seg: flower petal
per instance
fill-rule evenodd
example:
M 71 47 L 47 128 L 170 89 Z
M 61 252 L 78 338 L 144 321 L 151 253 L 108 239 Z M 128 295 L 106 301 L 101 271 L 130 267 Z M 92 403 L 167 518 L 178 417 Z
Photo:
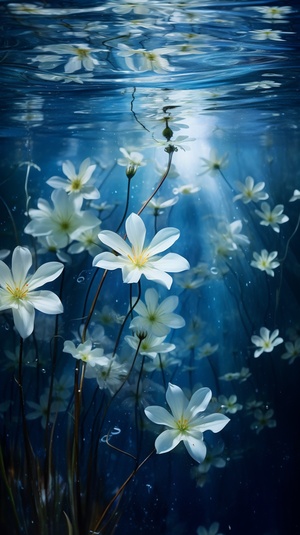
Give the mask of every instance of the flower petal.
M 190 264 L 185 258 L 180 255 L 176 253 L 169 253 L 163 257 L 156 260 L 152 259 L 151 262 L 155 268 L 164 271 L 172 273 L 184 271 L 190 269 Z
M 173 245 L 175 241 L 180 237 L 180 231 L 176 228 L 170 227 L 161 230 L 155 235 L 150 244 L 148 248 L 148 252 L 149 256 L 153 256 L 167 249 Z
M 203 462 L 206 456 L 207 450 L 206 446 L 202 439 L 189 434 L 183 439 L 184 444 L 188 452 L 193 459 L 199 463 Z
M 122 257 L 114 255 L 113 253 L 107 252 L 97 254 L 92 263 L 93 267 L 97 267 L 110 270 L 114 270 L 119 268 L 123 268 L 124 264 L 124 260 Z
M 174 418 L 165 408 L 158 406 L 149 406 L 144 409 L 145 415 L 153 422 L 160 425 L 165 425 L 169 427 L 174 428 L 175 423 Z
M 12 256 L 12 275 L 16 285 L 22 287 L 26 279 L 27 274 L 32 264 L 32 257 L 31 253 L 28 248 L 17 246 L 14 250 Z
M 201 388 L 196 391 L 192 396 L 190 400 L 186 410 L 186 414 L 189 419 L 193 417 L 200 412 L 203 412 L 206 408 L 212 397 L 212 393 L 210 389 L 205 387 L 206 388 Z
M 22 302 L 17 308 L 12 308 L 13 317 L 15 326 L 21 337 L 24 339 L 31 335 L 33 331 L 34 327 L 34 322 L 35 314 L 34 307 L 30 303 L 26 303 Z
M 107 230 L 108 231 L 103 231 L 98 234 L 100 241 L 115 251 L 124 256 L 127 257 L 132 255 L 132 250 L 126 242 L 119 235 L 114 232 Z
M 209 430 L 215 433 L 221 431 L 230 420 L 225 414 L 214 413 L 206 416 L 200 417 L 192 423 L 194 431 L 196 429 L 202 432 Z
M 135 254 L 138 255 L 143 250 L 146 233 L 146 229 L 143 221 L 136 213 L 131 213 L 127 219 L 125 225 L 126 232 L 129 240 L 133 246 Z
M 28 289 L 29 291 L 33 290 L 38 287 L 54 280 L 59 276 L 64 268 L 63 264 L 59 262 L 48 262 L 39 267 L 37 270 L 29 280 L 28 283 Z
M 182 439 L 181 434 L 178 430 L 167 430 L 163 432 L 156 438 L 155 443 L 155 447 L 158 454 L 159 454 L 165 453 L 175 448 L 179 443 Z
M 175 419 L 176 420 L 180 420 L 184 413 L 188 405 L 188 400 L 185 395 L 181 388 L 176 385 L 169 383 L 168 388 L 166 394 L 166 399 L 169 406 Z
M 63 306 L 60 300 L 57 295 L 50 291 L 42 290 L 40 291 L 34 291 L 28 295 L 28 300 L 35 308 L 41 312 L 48 314 L 58 314 L 63 312 Z

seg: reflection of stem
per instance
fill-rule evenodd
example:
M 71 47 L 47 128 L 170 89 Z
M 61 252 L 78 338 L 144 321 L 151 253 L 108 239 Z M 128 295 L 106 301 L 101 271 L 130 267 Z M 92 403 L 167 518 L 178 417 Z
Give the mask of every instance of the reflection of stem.
M 133 108 L 133 104 L 135 100 L 135 96 L 136 88 L 135 86 L 133 89 L 132 95 L 131 106 L 131 111 L 137 123 L 141 125 L 146 131 L 151 132 L 146 127 L 138 118 Z
M 110 501 L 104 510 L 100 518 L 97 522 L 93 529 L 92 528 L 91 532 L 96 532 L 99 528 L 107 513 L 115 501 L 124 490 L 127 485 L 139 470 L 149 459 L 153 454 L 156 450 L 154 448 L 148 455 L 131 473 L 124 482 Z M 105 527 L 101 529 L 103 530 Z

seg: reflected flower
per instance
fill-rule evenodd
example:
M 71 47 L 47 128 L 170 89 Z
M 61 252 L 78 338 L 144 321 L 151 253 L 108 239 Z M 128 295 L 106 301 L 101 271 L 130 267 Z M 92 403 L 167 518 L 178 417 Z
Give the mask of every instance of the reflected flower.
M 49 422 L 52 423 L 55 421 L 55 417 L 58 412 L 65 411 L 67 405 L 66 400 L 52 401 L 50 407 L 50 414 L 49 411 L 49 393 L 48 388 L 40 397 L 38 403 L 31 401 L 27 401 L 27 404 L 33 411 L 26 414 L 26 420 L 33 420 L 41 418 L 41 424 L 44 430 L 46 428 L 46 424 L 49 416 Z
M 255 358 L 259 357 L 263 352 L 272 352 L 275 346 L 279 345 L 283 342 L 282 338 L 278 336 L 280 331 L 277 329 L 272 332 L 263 326 L 260 330 L 260 336 L 254 335 L 251 338 L 252 343 L 259 349 L 255 350 L 254 356 Z
M 174 313 L 174 311 L 178 305 L 179 299 L 177 296 L 170 296 L 165 299 L 159 304 L 159 297 L 158 293 L 154 288 L 146 289 L 145 296 L 145 304 L 140 299 L 133 310 L 139 315 L 131 321 L 129 328 L 137 332 L 147 332 L 159 337 L 167 335 L 171 329 L 175 329 L 182 328 L 185 324 L 185 320 L 179 315 Z
M 127 364 L 119 362 L 117 354 L 113 356 L 109 355 L 105 355 L 108 359 L 108 363 L 103 365 L 96 365 L 92 368 L 86 371 L 85 377 L 90 378 L 96 378 L 100 390 L 108 390 L 112 396 L 118 389 L 127 377 L 129 369 Z
M 61 273 L 64 266 L 58 262 L 49 262 L 39 267 L 33 275 L 28 275 L 28 272 L 32 265 L 32 256 L 30 250 L 24 247 L 17 246 L 14 250 L 12 256 L 12 267 L 11 271 L 4 262 L 0 260 L 0 311 L 10 309 L 11 307 L 15 328 L 23 339 L 27 338 L 34 331 L 35 309 L 46 314 L 59 314 L 63 312 L 63 307 L 61 301 L 53 292 L 46 290 L 35 290 L 41 286 L 56 279 Z
M 48 52 L 51 54 L 41 54 L 32 59 L 32 61 L 41 63 L 44 69 L 52 69 L 66 62 L 62 56 L 66 55 L 70 55 L 74 56 L 70 58 L 64 66 L 64 71 L 67 73 L 73 73 L 81 69 L 88 71 L 94 70 L 95 66 L 100 65 L 100 62 L 91 55 L 102 50 L 100 49 L 91 49 L 88 45 L 84 44 L 68 45 L 70 44 L 52 44 L 54 45 L 36 47 L 36 50 L 44 52 Z M 53 53 L 58 55 L 56 57 Z
M 259 409 L 255 410 L 254 415 L 255 421 L 251 424 L 250 429 L 255 430 L 257 434 L 267 427 L 272 428 L 276 427 L 277 423 L 275 419 L 272 418 L 274 414 L 274 410 L 272 409 L 267 409 L 269 410 L 263 412 L 262 410 Z
M 108 252 L 101 253 L 94 258 L 93 265 L 104 269 L 113 270 L 120 268 L 122 270 L 123 282 L 131 284 L 139 281 L 143 274 L 147 279 L 161 284 L 170 289 L 172 282 L 172 277 L 166 272 L 180 272 L 189 269 L 189 264 L 187 260 L 181 256 L 175 253 L 169 253 L 161 258 L 156 254 L 164 251 L 172 245 L 179 237 L 180 233 L 178 229 L 170 227 L 160 230 L 153 238 L 148 247 L 144 247 L 144 243 L 146 235 L 146 228 L 141 218 L 136 214 L 132 213 L 127 219 L 125 225 L 126 233 L 131 244 L 131 248 L 117 233 L 110 231 L 103 231 L 99 233 L 99 239 L 106 245 L 114 250 L 118 255 Z
M 112 11 L 113 11 L 121 15 L 127 14 L 132 11 L 136 14 L 143 15 L 148 13 L 150 9 L 148 5 L 148 0 L 119 0 L 118 5 L 114 2 L 108 2 L 107 7 L 112 7 Z
M 235 395 L 231 395 L 228 399 L 225 395 L 220 395 L 218 398 L 218 402 L 220 403 L 222 411 L 225 413 L 235 414 L 235 413 L 243 408 L 243 404 L 237 403 L 237 396 Z
M 169 429 L 164 431 L 156 438 L 155 447 L 158 454 L 166 453 L 172 450 L 182 441 L 191 457 L 200 464 L 205 459 L 206 453 L 206 446 L 203 440 L 203 432 L 209 430 L 216 433 L 222 430 L 229 421 L 229 418 L 222 414 L 216 413 L 199 416 L 199 413 L 204 413 L 212 397 L 212 391 L 208 388 L 201 388 L 194 393 L 189 401 L 181 388 L 173 384 L 169 383 L 166 395 L 166 399 L 172 413 L 171 415 L 165 408 L 158 406 L 150 406 L 145 409 L 146 416 L 154 423 L 167 426 Z
M 224 445 L 220 444 L 212 448 L 208 448 L 207 454 L 204 460 L 199 466 L 193 467 L 192 472 L 193 477 L 197 478 L 199 475 L 207 473 L 211 468 L 211 467 L 222 468 L 226 466 L 226 461 L 221 455 L 224 449 Z
M 283 84 L 270 80 L 261 80 L 263 81 L 251 82 L 250 82 L 246 84 L 242 84 L 240 85 L 244 86 L 245 90 L 249 91 L 259 89 L 270 89 L 275 87 L 279 87 Z
M 138 72 L 142 72 L 153 71 L 159 74 L 175 70 L 175 68 L 170 65 L 167 59 L 161 56 L 170 54 L 174 54 L 175 50 L 172 48 L 167 47 L 157 48 L 152 50 L 138 49 L 134 49 L 125 44 L 122 43 L 118 45 L 118 50 L 117 55 L 125 58 L 125 62 L 128 68 L 134 71 Z M 131 56 L 137 56 L 137 64 L 136 66 Z
M 240 379 L 240 373 L 238 372 L 230 372 L 226 373 L 222 376 L 219 377 L 220 380 L 223 380 L 229 382 Z
M 279 30 L 275 30 L 268 28 L 269 29 L 254 30 L 250 30 L 251 37 L 256 40 L 262 41 L 267 40 L 284 41 L 283 37 L 282 39 L 282 34 L 285 33 L 295 33 L 293 32 L 283 32 Z
M 298 338 L 294 341 L 289 341 L 285 343 L 286 352 L 285 353 L 281 355 L 281 358 L 289 361 L 289 364 L 292 364 L 295 360 L 296 358 L 300 356 L 300 338 Z
M 254 180 L 250 175 L 246 179 L 244 184 L 238 181 L 236 185 L 238 190 L 242 192 L 233 198 L 233 201 L 242 200 L 243 203 L 246 204 L 250 202 L 257 202 L 262 200 L 266 200 L 269 196 L 267 193 L 262 191 L 265 186 L 265 182 L 260 182 L 255 185 Z
M 284 206 L 281 204 L 275 206 L 273 210 L 271 210 L 270 205 L 264 201 L 261 205 L 261 210 L 255 210 L 255 213 L 263 220 L 259 223 L 264 226 L 271 226 L 275 232 L 279 233 L 280 231 L 279 225 L 284 223 L 288 221 L 289 217 L 283 214 Z
M 86 199 L 97 199 L 100 197 L 100 193 L 97 188 L 94 187 L 92 175 L 96 168 L 96 165 L 91 165 L 89 158 L 86 158 L 80 165 L 78 173 L 76 171 L 72 162 L 68 160 L 62 164 L 62 170 L 68 180 L 55 175 L 46 181 L 47 184 L 56 189 L 60 188 L 67 192 L 70 195 L 76 195 Z
M 70 74 L 44 73 L 35 73 L 35 76 L 39 78 L 44 80 L 56 82 L 71 83 L 77 83 L 82 84 L 86 81 L 94 81 L 94 77 L 92 73 L 83 73 L 75 75 Z
M 263 18 L 270 19 L 274 22 L 286 22 L 281 19 L 284 19 L 286 15 L 290 14 L 293 10 L 290 6 L 259 6 L 257 7 L 251 7 L 256 11 L 257 11 L 263 15 Z
M 255 252 L 253 254 L 254 260 L 252 260 L 250 265 L 262 271 L 265 271 L 268 275 L 273 276 L 274 276 L 274 269 L 278 267 L 281 264 L 277 261 L 274 261 L 278 254 L 278 252 L 274 251 L 270 253 L 269 254 L 267 250 L 263 249 L 260 254 L 259 254 Z

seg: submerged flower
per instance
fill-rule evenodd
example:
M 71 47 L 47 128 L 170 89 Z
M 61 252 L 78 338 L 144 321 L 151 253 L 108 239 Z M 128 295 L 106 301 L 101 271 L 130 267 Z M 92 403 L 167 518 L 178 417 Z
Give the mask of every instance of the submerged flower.
M 113 270 L 120 268 L 122 270 L 123 282 L 128 283 L 137 283 L 143 274 L 148 280 L 152 280 L 165 286 L 170 289 L 172 282 L 172 277 L 167 272 L 171 273 L 184 271 L 190 268 L 188 261 L 180 255 L 173 253 L 169 253 L 161 258 L 157 254 L 169 248 L 179 237 L 180 233 L 178 229 L 171 227 L 160 230 L 153 238 L 148 247 L 144 247 L 144 243 L 146 234 L 146 228 L 141 218 L 137 214 L 133 213 L 127 218 L 125 225 L 126 233 L 131 244 L 131 248 L 117 233 L 107 230 L 99 233 L 99 240 L 109 247 L 110 247 L 119 254 L 114 254 L 110 252 L 101 253 L 94 258 L 93 265 L 104 269 Z
M 170 71 L 175 71 L 174 67 L 170 67 L 168 60 L 161 56 L 174 53 L 176 49 L 167 47 L 163 48 L 157 48 L 152 50 L 140 49 L 134 49 L 125 44 L 122 43 L 118 45 L 119 52 L 116 54 L 125 58 L 125 62 L 128 68 L 134 71 L 139 72 L 153 71 L 157 73 L 164 73 Z M 138 57 L 136 64 L 134 62 L 132 58 L 134 55 Z
M 68 180 L 65 179 L 58 176 L 51 177 L 47 182 L 50 186 L 57 189 L 62 188 L 69 194 L 78 195 L 85 199 L 98 199 L 100 195 L 99 191 L 95 188 L 91 177 L 97 165 L 91 165 L 88 157 L 80 164 L 79 172 L 77 173 L 72 162 L 68 160 L 62 164 L 62 169 Z
M 29 215 L 32 220 L 25 228 L 23 232 L 36 236 L 51 236 L 53 241 L 57 248 L 62 248 L 68 245 L 74 239 L 78 236 L 85 230 L 95 227 L 99 224 L 99 219 L 95 216 L 89 210 L 81 211 L 81 207 L 83 201 L 82 197 L 76 196 L 70 196 L 62 189 L 55 189 L 52 193 L 51 198 L 54 208 L 51 208 L 50 204 L 45 199 L 39 199 L 37 204 L 39 209 L 29 209 Z
M 218 400 L 219 404 L 220 402 L 221 408 L 225 413 L 229 413 L 234 414 L 239 410 L 243 409 L 243 405 L 237 402 L 237 397 L 236 395 L 232 395 L 228 398 L 223 395 L 219 395 Z
M 289 364 L 292 364 L 295 360 L 296 358 L 300 356 L 300 338 L 297 338 L 294 342 L 290 341 L 286 342 L 285 345 L 286 351 L 285 353 L 281 355 L 281 358 L 289 361 Z
M 63 312 L 63 306 L 60 300 L 53 292 L 45 290 L 34 291 L 48 282 L 55 280 L 61 273 L 64 266 L 58 262 L 51 262 L 41 265 L 33 275 L 28 275 L 28 272 L 32 265 L 32 255 L 28 248 L 17 246 L 13 252 L 12 257 L 12 267 L 11 271 L 4 262 L 0 260 L 0 311 L 10 309 L 11 307 L 15 326 L 21 337 L 25 339 L 34 331 L 35 309 L 47 314 L 58 314 Z
M 125 158 L 118 158 L 117 163 L 121 166 L 126 166 L 126 174 L 129 179 L 131 179 L 135 174 L 138 168 L 142 166 L 145 166 L 146 164 L 143 160 L 144 157 L 142 153 L 134 151 L 133 151 L 129 153 L 128 152 L 125 148 L 121 147 L 120 150 Z
M 269 254 L 267 250 L 263 249 L 260 254 L 259 254 L 255 252 L 253 254 L 254 260 L 251 261 L 251 266 L 257 268 L 262 271 L 265 271 L 268 275 L 273 276 L 274 276 L 274 269 L 278 267 L 281 264 L 277 261 L 274 261 L 278 254 L 278 252 L 274 251 L 270 253 Z
M 300 190 L 295 189 L 293 193 L 293 195 L 289 200 L 289 202 L 293 202 L 297 200 L 300 200 Z
M 133 310 L 139 315 L 131 321 L 129 328 L 135 331 L 145 331 L 153 334 L 156 336 L 165 336 L 169 333 L 171 328 L 174 329 L 182 328 L 185 324 L 185 320 L 180 315 L 172 313 L 178 305 L 179 299 L 177 296 L 172 296 L 168 297 L 159 304 L 158 302 L 159 296 L 156 290 L 152 288 L 146 290 L 145 295 L 145 304 L 140 299 Z
M 255 420 L 251 425 L 250 427 L 258 433 L 262 430 L 267 427 L 272 428 L 276 427 L 277 423 L 275 419 L 273 419 L 274 411 L 273 409 L 268 409 L 267 411 L 263 412 L 262 410 L 258 409 L 254 411 L 254 416 Z
M 228 163 L 228 155 L 227 153 L 220 157 L 216 153 L 215 149 L 211 149 L 210 154 L 208 159 L 202 157 L 201 159 L 204 163 L 205 169 L 201 174 L 203 174 L 207 172 L 209 172 L 213 175 L 225 168 Z
M 167 353 L 174 350 L 177 347 L 173 344 L 164 341 L 167 336 L 161 336 L 159 337 L 152 334 L 147 334 L 146 336 L 142 336 L 138 333 L 133 336 L 125 336 L 125 341 L 135 350 L 139 349 L 139 354 L 148 356 L 151 358 L 156 358 L 157 355 L 161 353 Z
M 256 214 L 261 218 L 260 224 L 264 226 L 271 226 L 275 232 L 279 233 L 280 231 L 279 225 L 288 221 L 289 217 L 283 214 L 284 206 L 281 204 L 275 206 L 273 210 L 271 210 L 270 205 L 264 201 L 261 205 L 261 210 L 255 210 Z
M 191 457 L 195 460 L 200 463 L 205 459 L 206 453 L 206 446 L 203 440 L 203 432 L 209 430 L 215 433 L 221 431 L 229 421 L 229 418 L 222 414 L 215 413 L 200 416 L 199 413 L 205 411 L 212 397 L 212 391 L 208 388 L 201 388 L 194 393 L 189 401 L 181 388 L 170 383 L 165 396 L 172 413 L 171 415 L 165 408 L 158 406 L 150 406 L 145 409 L 146 416 L 154 423 L 167 426 L 169 429 L 164 431 L 156 438 L 155 447 L 158 454 L 166 453 L 172 450 L 182 441 Z
M 64 342 L 63 352 L 69 353 L 76 359 L 86 363 L 93 368 L 96 364 L 99 365 L 106 365 L 109 363 L 109 359 L 102 354 L 104 353 L 103 348 L 98 348 L 92 349 L 92 341 L 88 340 L 80 344 L 76 347 L 72 341 L 68 340 Z
M 283 342 L 282 338 L 278 336 L 280 330 L 276 329 L 271 334 L 269 330 L 263 326 L 260 330 L 260 336 L 254 335 L 251 338 L 252 343 L 259 349 L 255 350 L 254 356 L 255 358 L 259 357 L 263 352 L 272 352 L 275 346 L 279 345 Z
M 199 526 L 197 529 L 197 535 L 222 535 L 219 531 L 219 523 L 217 522 L 213 522 L 209 528 L 207 529 L 203 526 Z
M 237 189 L 242 192 L 233 198 L 233 202 L 234 201 L 241 199 L 245 205 L 250 202 L 257 202 L 261 200 L 266 200 L 269 196 L 267 193 L 262 191 L 265 186 L 265 182 L 260 182 L 254 185 L 254 179 L 250 176 L 245 178 L 245 183 L 237 182 Z

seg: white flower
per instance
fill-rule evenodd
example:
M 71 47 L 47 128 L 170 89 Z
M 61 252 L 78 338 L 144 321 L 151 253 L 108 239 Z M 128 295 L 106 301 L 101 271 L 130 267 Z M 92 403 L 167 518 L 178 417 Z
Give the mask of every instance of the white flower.
M 70 245 L 68 249 L 68 253 L 73 254 L 78 254 L 84 251 L 88 251 L 89 254 L 93 257 L 101 251 L 101 244 L 99 240 L 98 236 L 100 229 L 99 224 L 97 227 L 91 228 L 83 231 L 83 232 L 76 236 L 76 240 Z
M 47 180 L 47 184 L 54 188 L 62 188 L 69 194 L 78 195 L 85 199 L 98 199 L 100 195 L 99 191 L 94 186 L 93 181 L 91 177 L 97 165 L 91 165 L 88 157 L 80 164 L 79 172 L 77 173 L 72 162 L 68 160 L 62 164 L 63 173 L 67 176 L 68 180 L 66 180 L 58 176 L 54 176 Z
M 255 252 L 253 254 L 254 260 L 251 261 L 251 266 L 255 267 L 262 271 L 265 271 L 268 275 L 273 276 L 274 276 L 274 271 L 272 271 L 280 265 L 279 261 L 274 261 L 278 254 L 278 252 L 274 251 L 270 253 L 269 254 L 267 250 L 263 249 L 260 254 L 259 254 Z
M 257 7 L 255 7 L 251 8 L 263 14 L 263 18 L 270 19 L 271 19 L 275 22 L 281 22 L 281 20 L 285 18 L 286 15 L 292 12 L 292 8 L 289 6 L 261 6 Z
M 104 353 L 103 348 L 98 348 L 92 349 L 92 341 L 88 340 L 80 344 L 76 347 L 72 341 L 68 340 L 64 342 L 63 352 L 70 353 L 75 359 L 80 360 L 87 363 L 87 365 L 93 367 L 97 364 L 98 365 L 105 365 L 109 364 L 109 359 L 102 354 Z
M 0 311 L 10 309 L 11 307 L 15 326 L 21 337 L 25 339 L 33 332 L 35 315 L 35 309 L 47 314 L 58 314 L 63 312 L 63 307 L 61 301 L 53 292 L 45 290 L 34 291 L 48 282 L 55 280 L 61 273 L 64 266 L 58 262 L 51 262 L 41 265 L 33 275 L 28 275 L 28 272 L 32 265 L 32 256 L 28 248 L 17 246 L 14 250 L 12 256 L 12 267 L 11 271 L 4 262 L 0 260 Z
M 52 401 L 50 408 L 51 411 L 49 415 L 49 391 L 47 390 L 39 397 L 39 403 L 31 401 L 27 401 L 27 404 L 33 411 L 26 414 L 26 420 L 33 420 L 41 418 L 41 426 L 45 429 L 48 418 L 50 423 L 54 423 L 56 413 L 61 411 L 66 410 L 67 403 L 62 403 L 60 399 L 60 401 Z
M 37 47 L 37 50 L 41 50 L 44 52 L 50 52 L 50 54 L 40 55 L 32 59 L 32 61 L 36 61 L 42 63 L 44 69 L 52 69 L 66 61 L 61 56 L 66 54 L 73 56 L 67 62 L 64 67 L 64 71 L 67 73 L 74 73 L 82 68 L 88 71 L 92 71 L 94 67 L 100 64 L 98 60 L 93 57 L 92 53 L 101 51 L 101 49 L 90 49 L 88 45 L 84 44 L 78 44 L 74 45 L 66 44 L 55 44 L 51 45 Z M 53 53 L 58 55 L 56 57 Z
M 6 249 L 1 249 L 0 252 L 0 260 L 4 260 L 8 255 L 9 257 L 10 251 L 11 250 Z
M 95 227 L 99 224 L 99 219 L 89 211 L 81 211 L 81 207 L 83 201 L 82 197 L 67 194 L 63 189 L 56 189 L 52 192 L 51 199 L 55 208 L 51 208 L 50 204 L 45 199 L 39 199 L 37 204 L 39 209 L 29 209 L 29 215 L 32 220 L 25 228 L 23 232 L 36 236 L 51 236 L 53 241 L 58 249 L 62 248 L 69 244 L 71 240 L 75 239 L 85 230 Z
M 168 297 L 159 304 L 158 301 L 159 296 L 156 290 L 152 288 L 146 290 L 145 295 L 145 305 L 140 299 L 133 310 L 140 316 L 134 318 L 131 322 L 129 328 L 137 332 L 141 332 L 145 331 L 158 337 L 165 336 L 169 333 L 171 328 L 174 329 L 182 328 L 185 324 L 185 320 L 180 315 L 172 313 L 178 305 L 179 300 L 177 296 L 172 296 Z
M 209 159 L 204 158 L 200 158 L 204 163 L 205 169 L 202 174 L 209 172 L 213 175 L 215 174 L 227 166 L 228 162 L 228 154 L 225 154 L 221 157 L 218 156 L 216 151 L 215 149 L 211 149 L 209 157 Z
M 283 224 L 289 220 L 289 217 L 283 214 L 284 206 L 281 204 L 275 206 L 273 210 L 271 210 L 270 205 L 264 201 L 261 205 L 261 210 L 255 210 L 256 214 L 261 218 L 260 224 L 266 226 L 271 226 L 275 232 L 279 233 L 280 231 L 279 224 Z
M 138 168 L 142 166 L 145 166 L 146 164 L 143 160 L 144 157 L 142 153 L 134 151 L 133 151 L 129 153 L 125 148 L 121 147 L 120 150 L 125 158 L 118 158 L 117 163 L 121 166 L 126 166 L 126 174 L 128 178 L 132 178 L 135 174 Z
M 293 202 L 297 200 L 300 200 L 300 190 L 295 189 L 293 193 L 293 195 L 290 199 L 289 202 Z
M 199 416 L 199 413 L 205 411 L 212 397 L 212 391 L 208 388 L 201 388 L 194 393 L 189 401 L 181 388 L 173 384 L 169 383 L 166 395 L 166 399 L 172 413 L 171 415 L 165 408 L 158 406 L 150 406 L 145 409 L 146 416 L 153 422 L 157 424 L 166 426 L 170 429 L 164 431 L 156 438 L 155 447 L 158 454 L 166 453 L 173 449 L 182 441 L 191 457 L 195 460 L 200 463 L 205 459 L 206 453 L 206 448 L 203 438 L 203 432 L 209 430 L 215 433 L 221 431 L 229 421 L 229 418 L 222 414 L 215 413 Z
M 212 345 L 209 343 L 205 343 L 203 346 L 199 347 L 199 348 L 195 357 L 197 359 L 201 359 L 207 357 L 211 355 L 217 351 L 219 346 L 218 344 L 214 345 Z
M 293 342 L 289 341 L 285 343 L 286 352 L 285 353 L 281 355 L 281 358 L 289 361 L 289 364 L 292 364 L 295 360 L 296 358 L 300 356 L 300 338 L 298 338 Z
M 246 235 L 241 234 L 242 226 L 241 220 L 236 220 L 231 223 L 221 222 L 218 226 L 218 231 L 213 234 L 213 240 L 218 254 L 227 255 L 234 251 L 238 250 L 239 246 L 248 245 L 250 242 Z
M 132 348 L 136 350 L 139 348 L 139 354 L 149 356 L 150 358 L 154 358 L 160 353 L 167 353 L 174 350 L 177 347 L 173 344 L 165 342 L 166 336 L 158 337 L 152 334 L 148 334 L 142 337 L 138 334 L 132 336 L 125 336 L 125 340 Z M 145 333 L 142 333 L 143 336 Z
M 172 227 L 168 227 L 159 231 L 151 241 L 148 247 L 144 247 L 144 243 L 146 234 L 146 228 L 141 218 L 136 214 L 132 213 L 127 219 L 125 225 L 126 233 L 131 244 L 131 248 L 117 233 L 110 231 L 103 231 L 99 233 L 99 239 L 106 245 L 114 250 L 118 255 L 108 252 L 101 253 L 94 258 L 93 266 L 99 267 L 110 270 L 121 269 L 124 283 L 137 283 L 143 274 L 148 280 L 152 280 L 165 286 L 170 289 L 172 282 L 172 277 L 165 272 L 171 272 L 171 273 L 184 271 L 190 268 L 188 261 L 180 255 L 173 253 L 169 253 L 161 258 L 157 254 L 169 248 L 179 237 L 180 233 L 178 229 Z
M 125 62 L 128 68 L 134 71 L 139 72 L 153 71 L 157 73 L 164 73 L 170 71 L 175 71 L 174 67 L 170 67 L 168 60 L 161 56 L 174 53 L 175 49 L 167 47 L 163 48 L 157 48 L 152 50 L 138 49 L 132 49 L 127 45 L 122 43 L 118 45 L 119 51 L 117 55 L 125 58 Z M 131 56 L 137 55 L 137 64 L 135 64 Z
M 104 365 L 100 365 L 96 364 L 93 368 L 90 367 L 86 372 L 85 377 L 90 378 L 96 378 L 98 385 L 101 390 L 106 389 L 113 395 L 118 389 L 127 377 L 129 371 L 128 366 L 118 361 L 118 356 L 106 355 L 108 359 L 108 363 Z
M 223 534 L 219 533 L 219 523 L 217 522 L 213 522 L 209 528 L 208 530 L 203 526 L 199 526 L 197 529 L 197 535 L 221 535 Z
M 281 41 L 285 40 L 282 37 L 282 33 L 291 33 L 289 32 L 282 32 L 278 30 L 275 30 L 267 28 L 268 29 L 255 30 L 251 30 L 250 32 L 253 39 L 262 41 L 263 40 L 270 40 Z
M 148 203 L 147 207 L 153 210 L 154 215 L 161 215 L 165 209 L 175 205 L 178 201 L 178 197 L 176 196 L 170 199 L 166 200 L 165 201 L 162 197 L 152 198 Z
M 258 409 L 254 412 L 255 421 L 252 423 L 250 427 L 258 433 L 262 430 L 267 427 L 272 428 L 276 427 L 277 424 L 275 419 L 272 418 L 274 414 L 274 410 L 270 409 L 264 412 L 262 410 Z
M 143 15 L 147 14 L 149 11 L 150 6 L 147 5 L 147 0 L 121 0 L 121 1 L 117 6 L 115 2 L 108 3 L 108 6 L 112 6 L 112 10 L 117 13 L 123 15 L 131 12 L 132 11 L 136 14 Z
M 245 184 L 241 183 L 242 182 L 237 182 L 237 189 L 242 192 L 233 198 L 234 202 L 241 199 L 244 204 L 251 202 L 256 202 L 267 199 L 269 196 L 267 193 L 262 191 L 265 186 L 265 182 L 260 182 L 255 185 L 254 180 L 251 176 L 248 176 L 245 181 Z
M 247 91 L 251 90 L 260 89 L 270 89 L 276 87 L 280 87 L 281 85 L 281 83 L 279 82 L 275 82 L 271 80 L 261 80 L 263 81 L 251 82 L 245 84 L 241 84 Z
M 201 188 L 192 184 L 185 184 L 185 185 L 178 187 L 173 188 L 172 192 L 173 192 L 174 195 L 182 194 L 183 195 L 189 195 L 198 192 L 200 189 Z
M 267 328 L 263 327 L 260 330 L 260 336 L 254 335 L 251 338 L 252 343 L 259 349 L 255 350 L 254 356 L 255 358 L 259 357 L 263 352 L 272 352 L 275 346 L 279 345 L 283 342 L 282 338 L 278 336 L 279 330 L 277 329 L 272 332 L 272 335 Z
M 222 409 L 225 413 L 229 413 L 234 414 L 239 410 L 243 409 L 243 405 L 237 402 L 237 396 L 235 395 L 231 395 L 228 399 L 225 395 L 221 395 L 218 397 L 218 401 L 220 404 Z

